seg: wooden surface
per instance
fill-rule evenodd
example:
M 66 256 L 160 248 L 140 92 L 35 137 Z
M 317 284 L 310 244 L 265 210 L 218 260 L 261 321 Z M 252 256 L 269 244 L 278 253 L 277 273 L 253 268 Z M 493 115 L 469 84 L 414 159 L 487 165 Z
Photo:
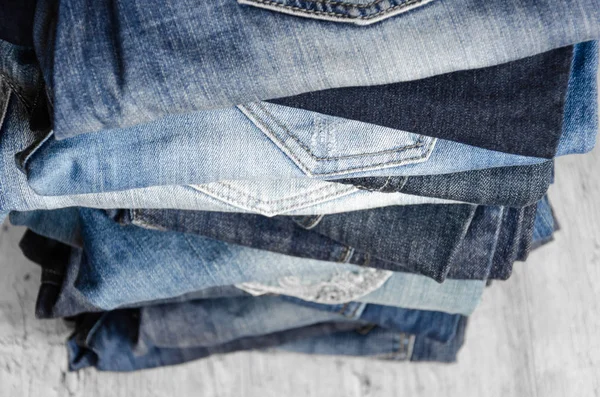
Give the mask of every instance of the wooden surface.
M 555 185 L 551 190 L 551 197 L 562 228 L 553 243 L 533 253 L 526 264 L 517 264 L 512 278 L 506 282 L 495 282 L 487 291 L 479 308 L 472 317 L 465 344 L 456 365 L 394 363 L 363 359 L 304 356 L 295 354 L 239 353 L 211 358 L 183 365 L 125 374 L 103 373 L 90 370 L 67 373 L 64 341 L 69 331 L 61 321 L 35 320 L 33 313 L 41 269 L 21 256 L 17 244 L 24 229 L 4 225 L 0 233 L 0 396 L 86 396 L 136 397 L 141 396 L 263 397 L 352 396 L 416 396 L 507 397 L 600 396 L 600 214 L 600 149 L 591 154 L 558 159 Z

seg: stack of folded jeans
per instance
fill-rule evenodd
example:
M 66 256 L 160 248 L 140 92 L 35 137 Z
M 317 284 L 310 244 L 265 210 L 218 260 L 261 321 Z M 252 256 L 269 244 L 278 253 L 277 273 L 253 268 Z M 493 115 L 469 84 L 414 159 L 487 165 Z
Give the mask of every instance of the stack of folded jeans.
M 467 321 L 490 281 L 510 278 L 515 261 L 525 261 L 532 250 L 550 241 L 558 226 L 546 194 L 553 181 L 555 157 L 590 152 L 598 129 L 597 77 L 600 0 L 346 0 L 339 2 L 324 0 L 173 0 L 156 6 L 140 0 L 28 0 L 0 5 L 0 215 L 28 228 L 20 244 L 24 254 L 43 268 L 36 309 L 37 318 L 67 318 L 75 329 L 67 342 L 70 370 L 93 366 L 100 370 L 127 371 L 181 363 L 213 355 L 243 350 L 282 350 L 313 354 L 361 356 L 389 360 L 454 362 L 464 341 Z

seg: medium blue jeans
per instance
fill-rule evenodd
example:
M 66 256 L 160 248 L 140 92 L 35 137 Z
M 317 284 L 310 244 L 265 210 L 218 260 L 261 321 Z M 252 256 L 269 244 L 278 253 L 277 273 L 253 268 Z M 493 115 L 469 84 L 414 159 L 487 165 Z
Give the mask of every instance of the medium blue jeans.
M 519 0 L 501 1 L 477 0 L 389 1 L 368 6 L 363 0 L 347 0 L 336 5 L 310 0 L 239 0 L 215 0 L 201 5 L 191 0 L 173 0 L 168 7 L 157 7 L 140 0 L 115 5 L 108 0 L 39 0 L 35 36 L 36 48 L 51 95 L 54 125 L 58 137 L 149 122 L 170 113 L 183 113 L 210 108 L 216 108 L 337 87 L 374 85 L 419 79 L 439 74 L 500 64 L 557 48 L 597 38 L 600 34 L 600 2 L 596 0 Z
M 463 343 L 467 319 L 461 317 L 454 328 L 455 332 L 449 340 L 442 342 L 417 334 L 408 334 L 362 322 L 325 323 L 263 335 L 241 338 L 219 345 L 203 347 L 160 347 L 138 333 L 139 325 L 138 312 L 124 310 L 95 315 L 85 315 L 80 318 L 74 334 L 68 341 L 69 361 L 69 370 L 76 370 L 91 366 L 108 371 L 129 371 L 146 368 L 177 364 L 218 354 L 242 350 L 261 349 L 280 346 L 287 350 L 294 350 L 306 353 L 366 356 L 375 358 L 399 360 L 452 362 Z M 170 337 L 176 344 L 177 338 L 177 331 Z
M 486 282 L 477 280 L 447 280 L 443 285 L 423 276 L 406 273 L 392 273 L 351 265 L 297 258 L 228 244 L 189 234 L 148 230 L 132 226 L 120 226 L 108 218 L 102 211 L 81 209 L 84 220 L 80 226 L 84 249 L 75 248 L 72 253 L 70 263 L 64 266 L 66 274 L 61 293 L 53 293 L 65 297 L 45 312 L 64 314 L 68 312 L 72 315 L 89 306 L 106 310 L 152 301 L 172 298 L 204 289 L 242 283 L 249 292 L 261 294 L 243 283 L 259 283 L 264 286 L 273 280 L 274 285 L 303 299 L 321 303 L 336 304 L 353 301 L 418 309 L 468 314 L 476 307 Z M 41 218 L 32 217 L 29 225 L 39 232 L 44 232 L 43 228 L 37 228 L 35 222 Z M 59 232 L 63 239 L 73 235 L 69 232 Z M 45 228 L 45 232 L 55 233 L 56 229 Z

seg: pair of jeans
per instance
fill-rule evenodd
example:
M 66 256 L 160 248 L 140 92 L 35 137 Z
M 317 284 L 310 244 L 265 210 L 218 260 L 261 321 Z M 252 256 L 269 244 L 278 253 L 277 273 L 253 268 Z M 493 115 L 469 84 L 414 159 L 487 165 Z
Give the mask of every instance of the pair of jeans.
M 144 336 L 138 334 L 139 312 L 122 310 L 96 315 L 85 315 L 80 318 L 74 334 L 68 341 L 69 361 L 69 370 L 78 370 L 92 365 L 100 370 L 124 371 L 176 364 L 206 357 L 215 354 L 221 354 L 241 350 L 262 349 L 280 346 L 287 350 L 294 350 L 319 354 L 338 354 L 370 356 L 376 358 L 400 360 L 452 362 L 463 343 L 467 319 L 462 316 L 457 323 L 454 335 L 446 343 L 417 334 L 408 334 L 375 326 L 369 323 L 359 322 L 325 323 L 258 336 L 242 338 L 214 346 L 200 347 L 160 347 Z M 170 339 L 176 343 L 178 339 L 176 332 Z M 306 344 L 294 345 L 302 340 Z M 328 335 L 335 337 L 328 339 Z
M 141 125 L 124 130 L 113 130 L 57 141 L 51 136 L 26 151 L 21 163 L 33 190 L 42 195 L 66 195 L 105 192 L 166 185 L 193 185 L 232 180 L 322 179 L 330 180 L 359 177 L 433 175 L 505 166 L 537 164 L 545 160 L 536 157 L 518 156 L 374 125 L 266 103 L 252 103 L 240 107 L 245 113 L 232 109 L 202 112 L 168 117 L 151 124 Z M 226 200 L 228 191 L 200 188 L 199 190 Z M 136 156 L 130 156 L 132 148 L 136 148 Z
M 103 313 L 81 315 L 77 320 L 75 332 L 67 342 L 69 369 L 73 371 L 92 366 L 104 371 L 130 371 L 176 364 L 207 357 L 214 354 L 222 354 L 237 351 L 272 347 L 303 338 L 326 335 L 331 333 L 359 329 L 367 324 L 358 322 L 325 323 L 257 336 L 242 338 L 226 343 L 214 346 L 191 348 L 164 348 L 155 346 L 149 341 L 139 340 L 139 311 L 130 309 Z
M 266 284 L 270 280 L 283 281 L 287 291 L 294 291 L 299 298 L 327 304 L 338 304 L 350 301 L 452 313 L 470 314 L 477 304 L 485 286 L 484 280 L 448 280 L 442 284 L 423 276 L 406 273 L 392 273 L 350 265 L 297 258 L 233 245 L 188 234 L 147 230 L 134 226 L 122 227 L 111 221 L 102 211 L 81 209 L 86 220 L 81 225 L 84 249 L 72 248 L 69 263 L 51 271 L 62 273 L 63 283 L 48 283 L 46 296 L 54 296 L 58 299 L 41 306 L 39 310 L 51 316 L 60 315 L 69 316 L 94 308 L 107 310 L 175 297 L 211 288 L 254 282 Z M 40 250 L 40 243 L 26 245 L 34 249 Z M 35 231 L 40 231 L 32 221 L 31 227 Z
M 388 207 L 380 209 L 333 215 L 302 217 L 282 217 L 268 218 L 257 215 L 173 210 L 125 210 L 116 215 L 120 223 L 137 225 L 145 228 L 196 234 L 235 244 L 299 257 L 354 264 L 392 270 L 416 272 L 441 281 L 447 278 L 470 279 L 481 279 L 494 278 L 495 274 L 490 274 L 490 258 L 494 253 L 500 229 L 506 245 L 512 246 L 514 227 L 519 225 L 525 220 L 521 214 L 524 210 L 485 206 L 447 205 L 424 205 L 420 206 Z M 531 221 L 536 213 L 529 211 L 526 220 Z M 502 262 L 496 268 L 507 266 L 507 262 Z M 528 207 L 535 209 L 536 203 Z
M 277 296 L 264 296 L 262 297 L 226 298 L 207 299 L 145 306 L 139 309 L 140 317 L 139 331 L 143 340 L 151 340 L 154 345 L 162 347 L 199 347 L 214 346 L 244 337 L 261 335 L 328 322 L 361 321 L 401 332 L 419 334 L 445 343 L 454 336 L 460 315 L 418 310 L 412 310 L 395 307 L 353 303 L 341 305 L 304 304 Z
M 568 72 L 572 57 L 572 47 L 567 47 L 494 67 L 456 72 L 409 82 L 367 87 L 352 87 L 311 92 L 291 97 L 276 99 L 269 102 L 335 116 L 441 138 L 498 151 L 536 157 L 551 158 L 555 155 L 560 136 L 568 80 L 576 71 Z
M 176 116 L 153 123 L 124 130 L 104 131 L 97 140 L 89 137 L 57 142 L 51 137 L 27 151 L 21 162 L 29 174 L 29 182 L 39 194 L 68 194 L 117 190 L 148 186 L 206 182 L 222 179 L 258 179 L 291 178 L 313 177 L 326 179 L 356 177 L 363 175 L 383 177 L 437 174 L 508 165 L 538 163 L 541 159 L 504 154 L 405 132 L 274 105 L 254 103 L 240 107 L 249 119 L 232 109 Z M 570 81 L 564 120 L 559 121 L 556 130 L 560 135 L 560 121 L 566 134 L 558 143 L 558 155 L 586 152 L 592 148 L 597 130 L 596 87 L 597 49 L 593 41 L 576 47 Z M 352 193 L 342 188 L 329 186 L 314 190 L 304 187 L 301 193 L 312 193 L 304 200 L 298 199 L 291 204 L 286 194 L 291 188 L 283 188 L 279 182 L 266 195 L 236 183 L 224 182 L 216 185 L 196 187 L 199 193 L 208 195 L 219 203 L 270 215 L 300 208 L 314 202 L 328 201 Z M 539 135 L 525 134 L 539 140 L 535 146 L 543 147 L 546 141 Z M 574 123 L 573 119 L 583 114 L 589 115 L 582 123 Z M 134 145 L 140 154 L 134 159 L 128 154 Z M 239 141 L 237 131 L 242 131 L 245 139 Z M 205 131 L 219 132 L 211 137 Z M 249 143 L 255 150 L 247 151 Z M 196 148 L 202 142 L 202 150 Z M 417 194 L 420 190 L 408 190 Z M 229 164 L 235 159 L 236 166 Z M 261 184 L 260 189 L 269 189 Z
M 549 178 L 548 171 L 541 171 L 542 164 L 536 166 L 500 168 L 469 172 L 461 181 L 456 176 L 464 174 L 453 174 L 453 179 L 448 178 L 447 174 L 439 176 L 428 176 L 416 179 L 398 177 L 362 178 L 353 178 L 336 180 L 341 183 L 349 183 L 364 189 L 382 192 L 400 192 L 438 197 L 483 204 L 518 206 L 524 205 L 526 198 L 536 198 L 535 187 L 547 190 L 547 186 L 537 184 Z M 573 55 L 562 124 L 562 135 L 557 148 L 557 155 L 564 155 L 570 153 L 587 153 L 594 147 L 596 134 L 598 130 L 597 74 L 598 70 L 598 41 L 576 44 Z M 318 101 L 316 97 L 321 96 L 328 98 L 332 107 L 340 104 L 328 97 L 334 92 L 328 91 L 321 93 L 313 93 L 300 96 L 296 105 L 309 109 Z M 345 116 L 367 121 L 367 118 L 359 118 L 360 112 L 369 112 L 373 107 L 366 107 L 357 109 L 348 107 L 324 112 L 338 116 L 343 115 L 342 110 L 354 114 Z M 351 100 L 361 101 L 366 97 L 364 92 L 359 96 L 350 96 L 341 101 L 346 107 Z M 530 185 L 524 181 L 535 181 L 530 190 L 524 190 Z M 372 122 L 380 124 L 386 122 L 368 118 Z M 305 97 L 315 101 L 304 103 Z
M 13 84 L 1 80 L 0 85 L 0 213 L 6 213 L 12 210 L 22 211 L 80 206 L 100 208 L 177 208 L 259 213 L 269 216 L 280 214 L 303 215 L 342 212 L 381 206 L 445 202 L 446 200 L 402 194 L 389 197 L 382 193 L 361 191 L 357 188 L 345 185 L 313 180 L 257 181 L 235 181 L 197 186 L 165 186 L 106 193 L 59 196 L 40 196 L 31 189 L 24 174 L 16 167 L 14 156 L 34 143 L 40 133 L 31 130 L 30 116 L 36 96 L 36 85 L 24 85 L 18 89 L 13 89 Z M 20 73 L 35 73 L 35 68 L 27 69 L 26 65 L 19 64 L 17 68 Z M 22 60 L 31 54 L 21 52 L 14 56 Z
M 405 176 L 443 174 L 503 166 L 538 164 L 544 159 L 508 154 L 384 127 L 267 103 L 256 102 L 231 109 L 200 112 L 166 117 L 153 123 L 141 125 L 122 130 L 109 130 L 56 141 L 52 134 L 28 148 L 20 158 L 20 163 L 33 190 L 42 195 L 67 195 L 105 192 L 166 185 L 194 185 L 233 180 L 334 179 L 369 176 Z M 224 195 L 207 190 L 218 197 Z M 134 148 L 136 155 L 130 156 Z
M 558 0 L 497 1 L 473 0 L 393 1 L 368 5 L 362 0 L 349 0 L 334 4 L 308 0 L 304 1 L 280 0 L 269 2 L 261 0 L 216 0 L 200 6 L 192 0 L 178 0 L 159 10 L 137 0 L 116 7 L 107 0 L 67 1 L 45 0 L 39 2 L 36 12 L 35 37 L 36 49 L 51 96 L 54 125 L 57 136 L 62 138 L 81 133 L 128 126 L 154 120 L 168 114 L 231 106 L 256 100 L 277 98 L 337 87 L 378 85 L 424 78 L 453 71 L 493 66 L 595 38 L 600 35 L 600 3 L 596 0 L 574 0 L 568 3 Z M 354 26 L 377 21 L 373 26 Z
M 335 182 L 349 184 L 368 191 L 394 193 L 399 192 L 422 196 L 442 198 L 483 205 L 492 205 L 522 207 L 536 203 L 544 196 L 553 180 L 554 165 L 552 161 L 533 165 L 491 168 L 458 173 L 413 177 L 373 177 L 340 179 Z
M 457 354 L 464 342 L 467 323 L 467 317 L 462 317 L 459 321 L 455 336 L 447 342 L 441 342 L 418 336 L 414 337 L 382 328 L 375 328 L 364 335 L 352 331 L 341 332 L 292 341 L 278 346 L 274 349 L 310 354 L 364 356 L 382 359 L 420 361 L 455 362 Z

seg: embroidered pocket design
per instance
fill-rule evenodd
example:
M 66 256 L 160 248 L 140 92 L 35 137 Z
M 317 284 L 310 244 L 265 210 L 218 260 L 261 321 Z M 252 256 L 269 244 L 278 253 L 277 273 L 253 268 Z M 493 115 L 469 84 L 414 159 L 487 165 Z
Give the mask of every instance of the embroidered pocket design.
M 381 21 L 390 17 L 398 15 L 429 3 L 434 0 L 356 0 L 340 1 L 318 0 L 238 0 L 239 4 L 247 5 L 296 16 L 338 22 L 344 22 L 359 25 L 367 25 Z

